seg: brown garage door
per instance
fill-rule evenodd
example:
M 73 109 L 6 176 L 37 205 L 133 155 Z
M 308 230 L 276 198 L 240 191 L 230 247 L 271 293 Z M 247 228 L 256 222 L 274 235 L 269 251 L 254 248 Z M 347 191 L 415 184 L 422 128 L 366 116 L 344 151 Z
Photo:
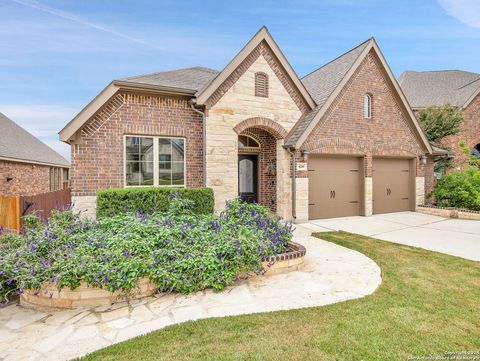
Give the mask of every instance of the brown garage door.
M 362 165 L 363 163 L 361 158 L 347 157 L 320 157 L 310 156 L 308 165 L 309 175 L 309 219 L 316 219 L 360 215 L 362 206 L 361 197 L 362 182 L 363 176 Z
M 395 212 L 411 210 L 412 196 L 410 159 L 399 159 L 375 158 L 373 161 L 373 214 Z

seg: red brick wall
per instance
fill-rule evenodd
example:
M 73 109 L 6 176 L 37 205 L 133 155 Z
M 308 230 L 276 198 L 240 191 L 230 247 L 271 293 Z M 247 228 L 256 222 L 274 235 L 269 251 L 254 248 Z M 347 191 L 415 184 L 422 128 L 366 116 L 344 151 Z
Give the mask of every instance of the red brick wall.
M 24 163 L 9 162 L 0 160 L 0 195 L 32 195 L 49 192 L 49 166 L 39 165 Z M 8 182 L 7 183 L 6 177 L 11 177 L 14 179 Z
M 442 143 L 456 154 L 452 164 L 461 168 L 465 168 L 468 166 L 467 159 L 468 159 L 461 149 L 458 144 L 462 141 L 470 148 L 471 148 L 480 143 L 480 93 L 463 111 L 463 122 L 460 128 L 459 134 L 445 138 Z
M 258 184 L 259 186 L 259 203 L 267 207 L 269 207 L 272 212 L 276 212 L 276 196 L 277 178 L 276 176 L 268 175 L 266 171 L 268 165 L 272 164 L 276 165 L 276 140 L 268 131 L 258 128 L 248 128 L 242 132 L 242 134 L 251 136 L 259 142 L 260 146 L 260 152 L 240 150 L 239 153 L 249 153 L 258 154 L 259 180 Z
M 186 139 L 186 187 L 197 187 L 203 185 L 203 161 L 202 118 L 200 114 L 194 112 L 187 103 L 189 99 L 154 95 L 146 95 L 138 93 L 121 92 L 114 96 L 77 134 L 77 140 L 72 146 L 72 166 L 71 170 L 72 190 L 72 195 L 77 196 L 95 195 L 97 190 L 124 186 L 124 135 L 145 135 L 182 137 Z
M 364 156 L 366 160 L 366 176 L 371 178 L 372 172 L 371 165 L 373 156 L 399 156 L 413 158 L 425 153 L 408 120 L 408 115 L 403 112 L 390 85 L 380 67 L 379 60 L 375 55 L 369 54 L 362 63 L 315 128 L 308 137 L 302 147 L 311 153 L 334 154 L 343 154 Z M 372 95 L 372 117 L 368 119 L 363 119 L 363 97 L 366 92 Z M 424 176 L 424 166 L 418 165 L 417 176 Z M 302 172 L 300 176 L 308 176 L 306 172 Z

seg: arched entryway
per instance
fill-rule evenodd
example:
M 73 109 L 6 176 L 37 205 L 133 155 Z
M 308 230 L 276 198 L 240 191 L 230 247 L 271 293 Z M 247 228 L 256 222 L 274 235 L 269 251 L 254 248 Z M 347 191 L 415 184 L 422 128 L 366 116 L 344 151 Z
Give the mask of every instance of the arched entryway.
M 277 212 L 277 157 L 276 153 L 277 149 L 277 140 L 271 133 L 264 129 L 257 127 L 251 127 L 242 131 L 238 138 L 238 146 L 239 196 L 246 201 L 259 203 L 267 207 L 273 212 Z

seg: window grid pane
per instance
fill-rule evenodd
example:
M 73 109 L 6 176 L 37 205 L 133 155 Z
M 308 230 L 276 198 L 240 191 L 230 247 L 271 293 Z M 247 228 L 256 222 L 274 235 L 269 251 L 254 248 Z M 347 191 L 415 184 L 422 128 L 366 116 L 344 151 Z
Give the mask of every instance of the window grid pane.
M 185 143 L 184 139 L 156 137 L 143 137 L 127 136 L 125 143 L 125 151 L 126 177 L 125 182 L 126 186 L 185 186 Z M 157 154 L 154 158 L 154 151 L 158 144 Z M 154 142 L 159 142 L 157 143 L 154 148 Z

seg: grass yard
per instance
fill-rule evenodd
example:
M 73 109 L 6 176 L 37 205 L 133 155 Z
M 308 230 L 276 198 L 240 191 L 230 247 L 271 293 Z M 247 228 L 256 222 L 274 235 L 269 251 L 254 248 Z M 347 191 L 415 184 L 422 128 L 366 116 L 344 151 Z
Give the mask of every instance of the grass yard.
M 365 254 L 376 262 L 382 270 L 383 283 L 375 293 L 364 298 L 323 307 L 196 321 L 170 327 L 93 353 L 81 360 L 301 360 L 407 360 L 409 356 L 444 356 L 445 352 L 460 351 L 480 351 L 480 263 L 442 254 L 342 232 L 321 234 L 322 239 L 353 249 Z

